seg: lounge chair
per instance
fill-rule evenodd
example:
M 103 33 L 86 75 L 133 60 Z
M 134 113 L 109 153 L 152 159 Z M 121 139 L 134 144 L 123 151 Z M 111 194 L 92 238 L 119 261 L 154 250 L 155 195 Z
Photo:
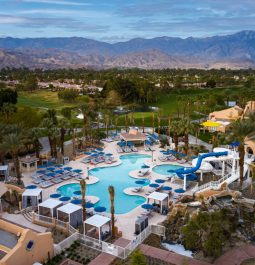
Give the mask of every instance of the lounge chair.
M 59 178 L 55 178 L 51 181 L 56 184 L 63 182 L 63 179 L 62 179 L 58 177 Z
M 72 178 L 70 175 L 63 175 L 61 178 L 64 180 L 68 180 Z
M 43 182 L 43 180 L 39 178 L 32 178 L 32 182 L 35 184 L 41 184 L 39 183 Z
M 144 190 L 143 187 L 136 187 L 134 188 L 130 191 L 137 193 L 142 192 Z
M 176 161 L 180 164 L 182 164 L 186 163 L 186 160 L 182 159 Z
M 168 161 L 168 158 L 165 156 L 161 156 L 158 158 L 161 162 L 165 162 Z
M 132 147 L 131 148 L 133 152 L 138 152 L 137 148 L 134 146 Z
M 145 170 L 141 170 L 138 172 L 138 176 L 141 177 L 142 177 L 149 173 L 150 170 L 148 169 L 143 169 Z
M 144 146 L 144 150 L 146 151 L 150 151 L 150 150 L 148 146 Z
M 47 188 L 53 185 L 54 184 L 50 181 L 44 181 L 40 183 L 40 187 L 45 188 Z

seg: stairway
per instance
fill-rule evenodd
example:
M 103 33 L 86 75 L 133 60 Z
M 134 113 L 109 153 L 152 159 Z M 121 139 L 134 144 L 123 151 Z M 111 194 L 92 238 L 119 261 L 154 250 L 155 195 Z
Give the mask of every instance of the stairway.
M 32 222 L 32 212 L 31 208 L 27 208 L 23 210 L 22 213 L 23 216 L 27 221 Z

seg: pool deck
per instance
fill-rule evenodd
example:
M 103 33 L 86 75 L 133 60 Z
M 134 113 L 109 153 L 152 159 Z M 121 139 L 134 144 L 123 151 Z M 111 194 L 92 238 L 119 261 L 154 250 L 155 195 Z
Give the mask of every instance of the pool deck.
M 117 220 L 116 225 L 121 232 L 124 238 L 131 240 L 135 238 L 134 231 L 136 218 L 141 215 L 145 211 L 139 206 L 127 213 L 123 214 L 116 214 Z M 112 142 L 110 143 L 104 143 L 104 152 L 108 153 L 112 153 L 117 162 L 111 164 L 103 163 L 96 165 L 88 165 L 81 162 L 84 157 L 78 159 L 74 161 L 70 161 L 68 165 L 75 169 L 81 169 L 85 172 L 83 177 L 86 178 L 88 169 L 90 170 L 94 168 L 103 167 L 107 167 L 116 166 L 121 163 L 120 156 L 129 154 L 130 153 L 117 153 L 117 142 Z M 145 164 L 152 168 L 156 166 L 167 164 L 175 165 L 181 165 L 176 162 L 162 162 L 157 158 L 161 155 L 160 150 L 158 144 L 153 152 L 153 162 L 151 157 L 145 160 Z M 61 186 L 72 183 L 80 183 L 76 180 L 72 179 L 52 186 L 43 190 L 43 200 L 45 200 Z M 134 178 L 139 179 L 147 178 L 152 182 L 159 178 L 166 179 L 166 176 L 160 175 L 150 169 L 150 173 L 142 178 L 138 176 L 139 169 L 129 172 L 129 175 Z M 166 218 L 166 216 L 153 212 L 149 219 L 149 224 L 157 224 L 163 222 Z M 149 186 L 145 186 L 143 192 L 137 193 L 132 191 L 133 187 L 128 188 L 123 191 L 129 195 L 139 195 L 146 198 L 146 193 L 153 190 Z M 171 186 L 173 190 L 183 187 L 180 183 L 166 181 L 163 186 Z M 143 147 L 139 147 L 137 152 L 132 152 L 131 154 L 135 154 L 152 155 L 152 151 L 145 151 Z M 25 185 L 28 185 L 32 183 L 31 177 L 32 173 L 25 173 L 23 179 Z M 89 180 L 86 180 L 87 185 L 92 185 L 100 180 L 94 176 L 89 176 Z M 86 196 L 86 198 L 94 203 L 98 202 L 99 198 L 94 196 Z M 175 193 L 172 191 L 173 196 L 169 199 L 174 201 L 181 195 Z M 190 167 L 190 164 L 183 164 L 180 166 L 185 166 Z M 186 192 L 186 194 L 190 192 Z

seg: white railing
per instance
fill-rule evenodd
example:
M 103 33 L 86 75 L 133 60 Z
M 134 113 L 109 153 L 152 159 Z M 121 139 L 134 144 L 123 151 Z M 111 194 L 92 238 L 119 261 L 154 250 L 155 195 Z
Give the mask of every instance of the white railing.
M 76 233 L 75 233 L 70 236 L 66 238 L 62 241 L 54 246 L 55 254 L 56 255 L 61 253 L 64 249 L 69 248 L 77 239 L 78 241 L 79 236 L 77 231 Z
M 53 218 L 51 217 L 49 217 L 41 215 L 34 213 L 33 214 L 33 219 L 36 221 L 43 222 L 47 224 L 53 224 L 54 222 Z

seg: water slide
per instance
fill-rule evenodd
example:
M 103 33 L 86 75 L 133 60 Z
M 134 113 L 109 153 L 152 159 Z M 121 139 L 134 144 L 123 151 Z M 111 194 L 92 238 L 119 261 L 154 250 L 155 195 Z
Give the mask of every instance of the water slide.
M 175 171 L 178 177 L 183 178 L 184 178 L 184 175 L 186 175 L 194 173 L 198 170 L 199 170 L 204 159 L 208 157 L 212 157 L 227 156 L 228 154 L 227 150 L 222 152 L 213 152 L 201 155 L 198 157 L 196 166 L 194 167 L 184 168 L 180 168 Z

